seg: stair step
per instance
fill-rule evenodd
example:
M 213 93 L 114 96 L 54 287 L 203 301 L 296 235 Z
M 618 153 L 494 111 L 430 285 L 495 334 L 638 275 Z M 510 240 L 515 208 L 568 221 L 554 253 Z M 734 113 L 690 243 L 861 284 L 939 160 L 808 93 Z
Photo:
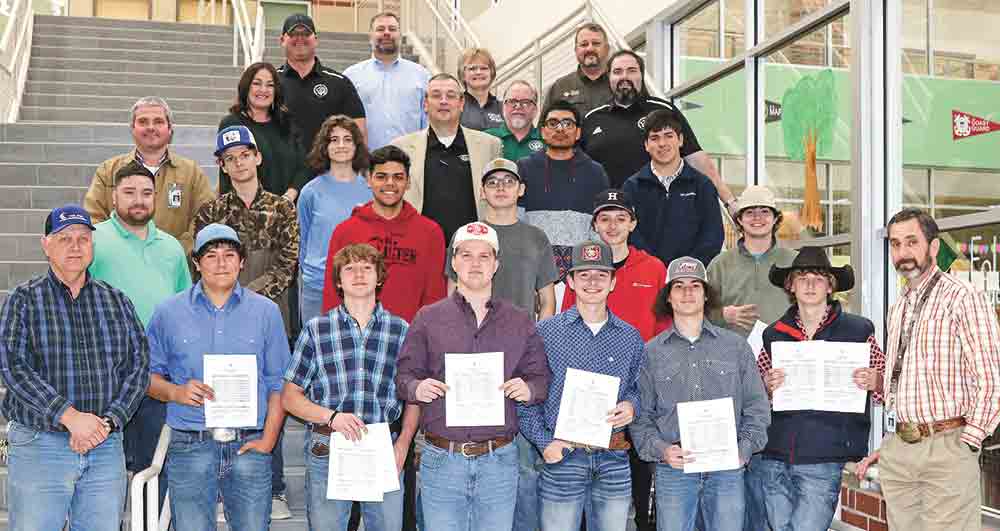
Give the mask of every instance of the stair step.
M 108 159 L 130 151 L 134 149 L 134 144 L 111 144 L 107 143 L 97 144 L 90 143 L 48 142 L 5 142 L 0 145 L 0 162 L 32 162 L 42 160 L 52 163 L 90 164 L 96 165 Z M 215 163 L 215 159 L 211 154 L 211 146 L 205 146 L 205 149 L 183 150 L 181 154 L 188 152 L 202 165 L 210 165 Z
M 171 63 L 159 61 L 155 62 L 64 58 L 52 57 L 32 57 L 29 67 L 63 69 L 90 70 L 109 73 L 144 74 L 197 75 L 217 76 L 221 77 L 227 76 L 237 80 L 242 70 L 231 66 L 217 66 L 186 63 Z
M 59 164 L 41 162 L 8 162 L 0 164 L 0 183 L 12 188 L 47 187 L 89 187 L 98 163 L 81 163 Z M 213 184 L 217 177 L 218 167 L 214 162 L 210 164 L 202 164 L 201 169 Z M 54 208 L 52 207 L 32 207 L 27 204 L 20 205 L 0 206 L 0 208 L 15 208 L 19 209 L 34 208 Z M 194 152 L 188 149 L 180 149 L 176 151 L 182 156 L 186 156 Z M 5 198 L 0 195 L 0 203 Z
M 40 209 L 49 210 L 70 203 L 81 204 L 87 189 L 86 187 L 56 186 L 43 187 L 35 186 L 0 186 L 0 209 Z M 45 260 L 38 243 L 38 234 L 24 234 L 20 235 L 0 234 L 0 257 L 9 260 Z
M 33 234 L 42 235 L 44 226 L 44 221 L 49 213 L 49 210 L 37 209 L 12 209 L 0 211 L 0 234 Z M 0 263 L 15 263 L 13 262 L 4 262 L 0 261 Z
M 32 47 L 32 57 L 46 57 L 69 58 L 80 60 L 96 59 L 103 60 L 120 60 L 126 53 L 131 61 L 149 61 L 224 66 L 232 66 L 231 42 L 224 53 L 220 51 L 213 52 L 184 50 L 180 51 L 169 51 L 145 44 L 134 44 L 133 40 L 118 46 L 107 48 L 88 48 L 61 46 L 44 46 L 36 44 Z M 316 50 L 322 61 L 354 61 L 368 54 L 368 46 L 360 47 L 348 44 L 338 46 L 328 43 Z M 275 47 L 273 54 L 271 49 L 266 49 L 266 58 L 276 59 L 279 64 L 284 62 L 284 54 L 280 47 Z
M 203 33 L 210 32 L 231 35 L 231 26 L 191 23 L 117 19 L 94 17 L 76 17 L 35 14 L 35 32 L 39 32 L 39 28 L 46 28 L 50 26 L 72 26 L 76 28 L 99 27 L 108 28 L 154 30 L 160 29 L 180 32 L 185 31 L 197 33 Z
M 45 274 L 48 269 L 48 262 L 40 260 L 38 261 L 8 262 L 0 262 L 0 289 L 9 290 L 18 285 L 32 278 Z M 36 245 L 41 234 L 34 236 Z M 41 224 L 38 229 L 41 233 Z
M 105 109 L 111 108 L 120 109 L 129 109 L 137 99 L 126 96 L 55 94 L 36 93 L 30 92 L 25 94 L 22 102 L 22 106 L 39 107 L 54 107 L 98 108 Z M 167 102 L 173 112 L 210 112 L 217 113 L 220 117 L 227 113 L 228 109 L 232 104 L 232 98 L 221 98 L 216 100 L 204 99 L 172 98 Z
M 132 141 L 131 128 L 127 123 L 118 124 L 69 122 L 65 123 L 35 123 L 22 121 L 14 124 L 0 124 L 0 142 L 84 142 L 104 144 L 125 144 Z M 186 146 L 199 147 L 214 144 L 217 128 L 212 126 L 175 125 L 172 146 L 179 147 L 182 151 L 186 150 Z M 134 100 L 128 103 L 129 109 Z
M 130 118 L 130 111 L 126 109 L 107 109 L 56 107 L 39 107 L 23 106 L 20 112 L 20 119 L 41 122 L 63 122 L 70 121 L 124 123 Z M 217 126 L 224 113 L 220 112 L 174 112 L 173 116 L 176 123 L 180 125 L 186 125 Z

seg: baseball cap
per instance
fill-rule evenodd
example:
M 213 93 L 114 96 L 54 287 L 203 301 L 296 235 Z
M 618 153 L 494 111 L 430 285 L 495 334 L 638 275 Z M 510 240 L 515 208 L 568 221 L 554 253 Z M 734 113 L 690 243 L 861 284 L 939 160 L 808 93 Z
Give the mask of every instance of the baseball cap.
M 487 224 L 480 222 L 473 222 L 462 226 L 455 232 L 452 242 L 452 249 L 457 249 L 458 245 L 463 242 L 476 240 L 486 242 L 494 249 L 497 254 L 500 252 L 498 236 L 495 230 Z
M 226 127 L 217 134 L 215 156 L 219 157 L 225 150 L 235 146 L 247 146 L 256 149 L 257 147 L 255 139 L 252 133 L 246 126 L 239 125 Z
M 53 209 L 47 217 L 45 221 L 44 231 L 46 236 L 59 232 L 67 227 L 77 224 L 85 225 L 92 230 L 95 230 L 89 213 L 80 206 L 73 204 L 69 204 Z
M 298 26 L 303 26 L 313 33 L 316 33 L 315 25 L 311 17 L 302 13 L 297 13 L 289 16 L 285 19 L 282 28 L 282 35 L 286 34 Z
M 766 207 L 772 209 L 777 214 L 778 210 L 774 193 L 766 186 L 755 185 L 747 187 L 738 199 L 736 208 L 737 218 L 744 209 L 755 207 Z
M 628 211 L 634 219 L 636 216 L 634 208 L 623 191 L 619 189 L 608 189 L 597 194 L 594 199 L 592 212 L 595 216 L 602 210 L 609 208 L 615 208 Z
M 705 266 L 701 261 L 693 257 L 685 256 L 671 261 L 668 267 L 666 283 L 668 284 L 676 280 L 684 278 L 692 278 L 707 283 L 707 278 Z
M 483 170 L 482 182 L 486 182 L 490 175 L 498 171 L 505 171 L 509 172 L 520 181 L 522 180 L 518 170 L 517 164 L 510 160 L 503 158 L 496 158 L 486 164 Z
M 197 233 L 193 250 L 193 254 L 197 255 L 205 245 L 211 242 L 221 240 L 229 241 L 242 245 L 235 230 L 227 225 L 217 223 L 213 223 L 204 227 Z
M 574 246 L 572 252 L 572 262 L 568 272 L 583 270 L 595 270 L 614 271 L 613 258 L 612 251 L 609 246 L 601 242 L 589 241 L 585 241 Z

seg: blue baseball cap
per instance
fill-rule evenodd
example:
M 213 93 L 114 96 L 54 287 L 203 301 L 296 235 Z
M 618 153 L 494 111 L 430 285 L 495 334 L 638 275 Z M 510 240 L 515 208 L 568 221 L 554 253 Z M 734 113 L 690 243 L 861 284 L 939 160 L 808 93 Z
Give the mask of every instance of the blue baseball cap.
M 248 146 L 257 149 L 256 141 L 253 135 L 247 127 L 242 125 L 238 126 L 230 126 L 220 131 L 217 136 L 216 145 L 215 156 L 219 157 L 225 150 L 235 146 Z
M 68 204 L 52 210 L 45 220 L 45 235 L 47 236 L 59 232 L 67 227 L 77 224 L 85 225 L 92 230 L 96 230 L 89 214 L 86 210 L 79 206 L 74 204 Z
M 205 245 L 212 242 L 221 240 L 234 242 L 238 246 L 242 245 L 235 230 L 227 225 L 217 223 L 213 223 L 204 227 L 197 233 L 193 250 L 193 254 L 197 255 Z

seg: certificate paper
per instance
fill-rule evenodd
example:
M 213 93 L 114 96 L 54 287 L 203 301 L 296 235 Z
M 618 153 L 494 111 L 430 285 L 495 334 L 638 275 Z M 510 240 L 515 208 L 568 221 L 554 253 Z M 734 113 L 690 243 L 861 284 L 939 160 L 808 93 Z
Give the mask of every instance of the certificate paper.
M 682 448 L 690 452 L 695 461 L 684 465 L 684 473 L 696 473 L 738 469 L 741 465 L 738 448 L 734 407 L 732 397 L 720 399 L 678 403 L 676 407 Z
M 445 382 L 450 388 L 445 395 L 446 417 L 446 427 L 501 426 L 505 424 L 505 397 L 502 389 L 504 373 L 504 363 L 503 352 L 492 352 L 471 354 L 445 353 Z
M 554 438 L 576 443 L 607 448 L 610 442 L 612 425 L 607 422 L 608 412 L 616 407 L 620 383 L 620 378 L 568 367 L 555 429 Z
M 763 333 L 768 325 L 758 319 L 754 325 L 747 338 L 747 341 L 750 346 L 755 359 L 759 358 L 759 356 L 763 348 Z
M 203 373 L 204 383 L 213 389 L 215 399 L 204 401 L 205 424 L 207 428 L 242 428 L 256 426 L 258 421 L 258 386 L 257 359 L 255 355 L 243 355 L 205 354 L 203 358 Z
M 867 342 L 858 343 L 816 341 L 772 343 L 772 367 L 785 369 L 785 382 L 773 393 L 773 411 L 813 410 L 858 413 L 864 413 L 867 400 L 867 392 L 854 385 L 852 374 L 855 369 L 869 367 L 870 350 Z
M 333 433 L 330 438 L 327 499 L 357 501 L 382 502 L 384 493 L 395 491 L 400 488 L 389 427 L 388 423 L 366 424 L 367 432 L 359 441 L 350 441 L 339 432 Z

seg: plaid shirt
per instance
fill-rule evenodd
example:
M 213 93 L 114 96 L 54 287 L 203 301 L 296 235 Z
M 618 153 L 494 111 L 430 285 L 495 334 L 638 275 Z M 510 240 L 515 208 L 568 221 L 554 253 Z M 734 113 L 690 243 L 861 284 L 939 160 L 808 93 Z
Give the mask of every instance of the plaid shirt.
M 377 302 L 372 318 L 363 330 L 341 304 L 326 314 L 313 319 L 304 326 L 296 345 L 284 379 L 306 390 L 307 396 L 313 403 L 341 412 L 354 413 L 366 423 L 393 422 L 401 416 L 403 404 L 397 397 L 395 381 L 397 356 L 408 329 L 407 322 L 391 314 Z
M 966 421 L 962 436 L 963 441 L 978 447 L 986 436 L 994 431 L 1000 421 L 1000 336 L 996 314 L 981 292 L 952 275 L 942 273 L 910 333 L 894 405 L 898 421 L 925 423 L 963 416 Z M 902 333 L 907 327 L 918 300 L 930 280 L 930 275 L 921 284 L 907 289 L 889 311 L 887 343 L 888 356 L 883 385 L 888 393 L 891 376 Z
M 51 271 L 46 275 L 37 277 L 13 289 L 0 312 L 0 375 L 8 389 L 2 404 L 2 413 L 7 418 L 37 429 L 49 431 L 65 431 L 59 419 L 71 405 L 80 411 L 113 418 L 117 426 L 123 427 L 136 411 L 149 383 L 149 350 L 143 328 L 132 304 L 122 292 L 89 275 L 77 298 L 73 299 L 68 289 Z

